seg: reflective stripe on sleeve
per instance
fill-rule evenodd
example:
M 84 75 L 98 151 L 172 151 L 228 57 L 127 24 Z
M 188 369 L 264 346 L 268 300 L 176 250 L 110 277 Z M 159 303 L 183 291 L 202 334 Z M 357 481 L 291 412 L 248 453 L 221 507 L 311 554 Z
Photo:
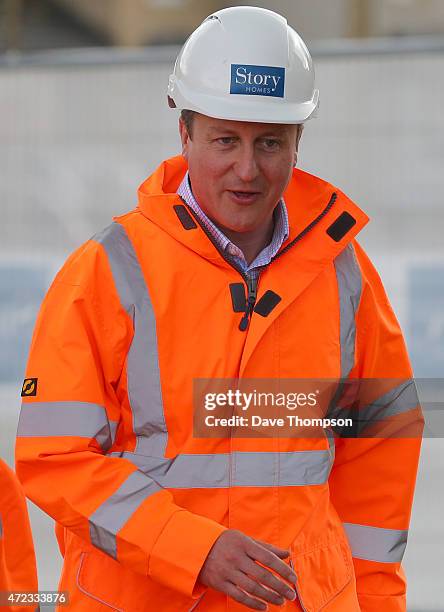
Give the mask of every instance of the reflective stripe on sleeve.
M 113 444 L 117 427 L 117 422 L 109 421 L 104 407 L 95 403 L 67 401 L 59 402 L 42 402 L 22 403 L 17 433 L 17 437 L 48 437 L 67 436 L 91 438 L 95 438 L 104 450 L 108 450 Z
M 137 470 L 132 473 L 108 499 L 97 508 L 89 518 L 91 543 L 117 560 L 117 550 L 116 535 L 146 498 L 162 489 L 159 485 Z
M 320 485 L 327 482 L 333 461 L 333 454 L 331 450 L 309 450 L 311 451 L 275 452 L 248 452 L 234 451 L 231 455 L 227 453 L 213 454 L 181 454 L 172 459 L 149 457 L 130 452 L 110 453 L 109 456 L 127 459 L 152 478 L 163 488 L 183 488 L 187 489 L 200 488 L 257 487 L 294 486 Z
M 128 397 L 133 417 L 133 427 L 137 440 L 136 450 L 146 455 L 164 456 L 167 444 L 167 431 L 164 414 L 161 390 L 157 342 L 156 321 L 147 286 L 134 248 L 122 224 L 114 222 L 92 238 L 102 245 L 107 255 L 114 281 L 122 306 L 131 318 L 134 326 L 134 335 L 127 358 Z
M 337 280 L 339 303 L 339 331 L 340 353 L 340 381 L 330 404 L 327 416 L 331 418 L 338 418 L 340 414 L 339 400 L 344 391 L 344 383 L 353 368 L 355 361 L 356 327 L 356 315 L 362 294 L 362 277 L 353 246 L 350 242 L 339 255 L 335 258 L 334 263 Z
M 348 244 L 345 248 L 334 260 L 338 286 L 340 311 L 340 340 L 341 362 L 341 378 L 347 378 L 354 365 L 355 354 L 356 323 L 355 318 L 361 297 L 362 287 L 362 280 L 361 273 L 352 244 Z
M 392 389 L 367 406 L 360 408 L 357 414 L 358 418 L 358 434 L 365 429 L 365 427 L 374 423 L 382 421 L 392 416 L 399 415 L 415 408 L 419 405 L 419 401 L 414 380 L 407 380 Z
M 408 531 L 382 528 L 351 523 L 343 523 L 347 535 L 352 552 L 353 557 L 365 560 L 383 563 L 388 563 L 401 562 L 407 542 Z

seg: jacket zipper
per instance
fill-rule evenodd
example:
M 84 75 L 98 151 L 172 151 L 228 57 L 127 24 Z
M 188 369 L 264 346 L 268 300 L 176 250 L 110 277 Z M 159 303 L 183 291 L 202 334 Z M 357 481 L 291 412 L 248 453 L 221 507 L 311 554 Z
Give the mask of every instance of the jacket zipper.
M 191 611 L 195 610 L 202 600 L 206 593 L 206 590 L 196 601 L 193 605 L 188 611 L 189 612 L 193 612 Z
M 257 288 L 261 272 L 274 261 L 287 252 L 321 221 L 323 217 L 327 214 L 334 204 L 337 198 L 337 194 L 333 192 L 328 203 L 322 212 L 307 226 L 288 244 L 281 250 L 273 256 L 267 266 L 263 266 L 259 272 L 256 279 L 252 278 L 241 269 L 235 263 L 225 252 L 221 250 L 214 238 L 203 225 L 194 211 L 180 195 L 179 197 L 189 212 L 212 243 L 223 259 L 233 267 L 242 277 L 247 287 L 247 296 L 245 312 L 239 324 L 239 329 L 246 332 L 250 320 L 252 316 L 257 296 Z
M 287 252 L 305 236 L 310 231 L 315 227 L 330 210 L 334 204 L 337 198 L 337 194 L 333 192 L 329 201 L 323 211 L 307 226 L 288 244 L 280 251 L 273 256 L 268 265 L 263 267 L 259 272 L 256 279 L 251 277 L 243 272 L 226 254 L 219 246 L 212 236 L 203 225 L 194 211 L 180 195 L 179 197 L 191 215 L 225 261 L 231 265 L 240 275 L 246 283 L 248 293 L 247 296 L 246 310 L 239 324 L 239 329 L 244 332 L 247 328 L 256 302 L 258 282 L 262 271 L 264 269 L 274 261 Z M 299 589 L 297 585 L 298 579 L 291 558 L 289 563 L 296 576 L 295 589 L 301 607 L 303 612 L 307 612 L 301 598 Z M 189 611 L 190 612 L 195 609 L 202 599 L 203 595 Z
M 259 276 L 256 279 L 249 277 L 247 279 L 247 288 L 248 292 L 247 297 L 246 310 L 239 324 L 239 330 L 244 331 L 248 328 L 249 321 L 252 315 L 256 300 L 257 296 L 257 288 Z
M 336 191 L 331 196 L 329 202 L 321 213 L 307 226 L 287 245 L 274 256 L 272 258 L 269 265 L 289 250 L 317 225 L 322 219 L 330 210 L 336 201 L 337 197 Z
M 257 287 L 262 269 L 257 275 L 256 279 L 252 278 L 239 267 L 236 264 L 233 259 L 222 250 L 220 248 L 214 238 L 202 224 L 200 220 L 194 211 L 183 198 L 179 196 L 184 205 L 213 245 L 225 261 L 238 272 L 246 284 L 247 290 L 246 310 L 239 324 L 239 328 L 242 332 L 246 330 L 253 311 L 257 296 Z
M 298 575 L 297 575 L 291 558 L 290 557 L 289 564 L 292 570 L 296 576 L 296 581 L 294 585 L 295 589 L 298 599 L 299 604 L 304 612 L 308 612 L 304 605 L 300 595 L 300 592 L 298 588 Z

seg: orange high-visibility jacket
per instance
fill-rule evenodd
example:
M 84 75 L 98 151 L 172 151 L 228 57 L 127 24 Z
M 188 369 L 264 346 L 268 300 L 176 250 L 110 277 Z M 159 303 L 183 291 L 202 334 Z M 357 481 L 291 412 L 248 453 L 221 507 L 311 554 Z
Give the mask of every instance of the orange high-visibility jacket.
M 230 286 L 247 288 L 243 277 L 218 250 L 175 192 L 187 168 L 182 156 L 166 160 L 140 188 L 138 208 L 118 218 L 71 255 L 55 279 L 43 303 L 34 332 L 26 374 L 32 394 L 23 400 L 17 439 L 17 470 L 29 498 L 55 519 L 64 562 L 60 588 L 70 592 L 71 610 L 100 611 L 110 610 L 170 612 L 239 611 L 246 608 L 198 581 L 199 572 L 214 542 L 227 527 L 240 530 L 250 536 L 291 550 L 299 598 L 278 609 L 335 612 L 405 611 L 405 578 L 400 564 L 406 542 L 420 446 L 417 436 L 354 439 L 325 437 L 213 438 L 193 437 L 193 379 L 383 378 L 410 381 L 412 374 L 402 335 L 377 273 L 355 238 L 369 218 L 337 188 L 297 168 L 284 195 L 289 213 L 291 233 L 278 254 L 260 276 L 255 307 L 245 331 L 238 329 L 243 316 Z M 410 382 L 398 384 L 372 405 L 389 406 L 389 414 L 411 413 L 418 403 Z
M 20 605 L 20 598 L 16 599 L 14 594 L 22 592 L 34 593 L 38 590 L 36 561 L 32 536 L 26 504 L 26 500 L 22 487 L 13 471 L 4 461 L 0 459 L 0 594 L 0 610 L 23 611 L 28 611 L 38 608 L 37 604 L 33 606 Z M 11 592 L 13 599 L 9 599 L 5 592 Z

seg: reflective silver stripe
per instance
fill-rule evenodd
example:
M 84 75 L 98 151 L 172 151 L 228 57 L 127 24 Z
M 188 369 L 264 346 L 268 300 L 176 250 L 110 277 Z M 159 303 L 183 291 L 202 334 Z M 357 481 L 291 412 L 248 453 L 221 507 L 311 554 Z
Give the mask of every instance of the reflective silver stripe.
M 181 454 L 172 459 L 148 457 L 132 452 L 110 453 L 111 457 L 121 457 L 130 461 L 164 488 L 207 488 L 297 486 L 318 485 L 327 482 L 335 453 L 330 449 L 324 450 L 281 452 L 246 452 L 236 451 L 232 453 L 210 454 Z
M 321 450 L 319 451 L 302 451 L 269 453 L 233 452 L 232 483 L 234 480 L 234 486 L 298 486 L 322 484 L 326 482 L 330 473 L 331 461 L 331 452 Z
M 162 488 L 139 471 L 135 470 L 108 499 L 97 508 L 89 518 L 91 543 L 116 559 L 117 559 L 117 548 L 116 535 L 146 498 L 147 498 L 158 491 Z
M 353 557 L 360 559 L 385 563 L 401 562 L 407 542 L 408 531 L 389 529 L 351 523 L 343 523 L 351 548 Z
M 371 425 L 375 422 L 383 420 L 391 416 L 395 416 L 413 409 L 419 405 L 419 401 L 415 384 L 413 380 L 407 380 L 389 391 L 370 404 L 358 410 L 356 416 L 358 419 L 358 433 L 365 429 L 366 426 Z
M 3 535 L 3 524 L 2 519 L 0 514 L 0 537 L 4 536 Z
M 118 424 L 118 422 L 109 420 L 110 433 L 110 437 L 111 437 L 110 441 L 108 443 L 108 439 L 106 442 L 107 446 L 107 450 L 113 445 L 115 440 Z M 96 437 L 103 448 L 105 448 L 104 445 L 97 436 Z
M 17 437 L 75 436 L 89 438 L 96 438 L 103 449 L 108 450 L 113 444 L 117 427 L 117 422 L 109 421 L 105 408 L 98 404 L 87 402 L 61 401 L 63 402 L 42 402 L 22 403 L 17 433 Z
M 164 456 L 167 443 L 167 432 L 162 403 L 155 317 L 148 290 L 137 256 L 124 228 L 118 223 L 113 223 L 100 233 L 94 236 L 94 240 L 102 245 L 107 255 L 115 284 L 122 306 L 134 322 L 134 336 L 127 357 L 128 394 L 133 416 L 133 426 L 137 441 L 136 451 L 155 456 Z
M 355 357 L 355 349 L 356 327 L 355 317 L 360 301 L 362 289 L 362 283 L 361 272 L 355 254 L 353 246 L 349 243 L 341 253 L 334 260 L 338 286 L 340 310 L 340 340 L 341 362 L 341 378 L 347 378 L 354 365 Z
M 328 440 L 329 446 L 329 450 L 331 457 L 332 464 L 333 464 L 335 457 L 336 449 L 335 440 L 335 436 L 331 428 L 326 428 L 328 429 L 324 429 L 324 433 L 325 433 Z

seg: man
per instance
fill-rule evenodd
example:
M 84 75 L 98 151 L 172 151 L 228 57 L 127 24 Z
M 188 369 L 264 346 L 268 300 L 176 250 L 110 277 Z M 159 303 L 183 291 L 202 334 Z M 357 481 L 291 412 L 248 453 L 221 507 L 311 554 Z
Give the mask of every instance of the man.
M 169 105 L 183 110 L 179 124 L 183 155 L 164 161 L 139 189 L 139 207 L 119 218 L 70 256 L 46 296 L 36 325 L 26 376 L 35 381 L 36 394 L 23 402 L 17 441 L 17 468 L 30 498 L 55 519 L 64 562 L 60 588 L 70 592 L 70 610 L 165 611 L 271 609 L 354 612 L 405 610 L 405 581 L 400 563 L 405 545 L 419 453 L 419 439 L 392 436 L 335 440 L 329 435 L 292 437 L 276 432 L 267 437 L 193 435 L 193 391 L 201 378 L 210 386 L 220 380 L 349 379 L 401 379 L 366 408 L 369 412 L 381 400 L 384 418 L 414 414 L 417 401 L 410 384 L 411 371 L 401 332 L 374 267 L 354 238 L 369 218 L 332 185 L 294 168 L 304 122 L 314 115 L 319 100 L 310 56 L 302 40 L 279 14 L 249 6 L 221 10 L 207 18 L 186 42 L 178 58 L 168 88 Z M 343 385 L 337 385 L 331 411 L 340 409 Z

